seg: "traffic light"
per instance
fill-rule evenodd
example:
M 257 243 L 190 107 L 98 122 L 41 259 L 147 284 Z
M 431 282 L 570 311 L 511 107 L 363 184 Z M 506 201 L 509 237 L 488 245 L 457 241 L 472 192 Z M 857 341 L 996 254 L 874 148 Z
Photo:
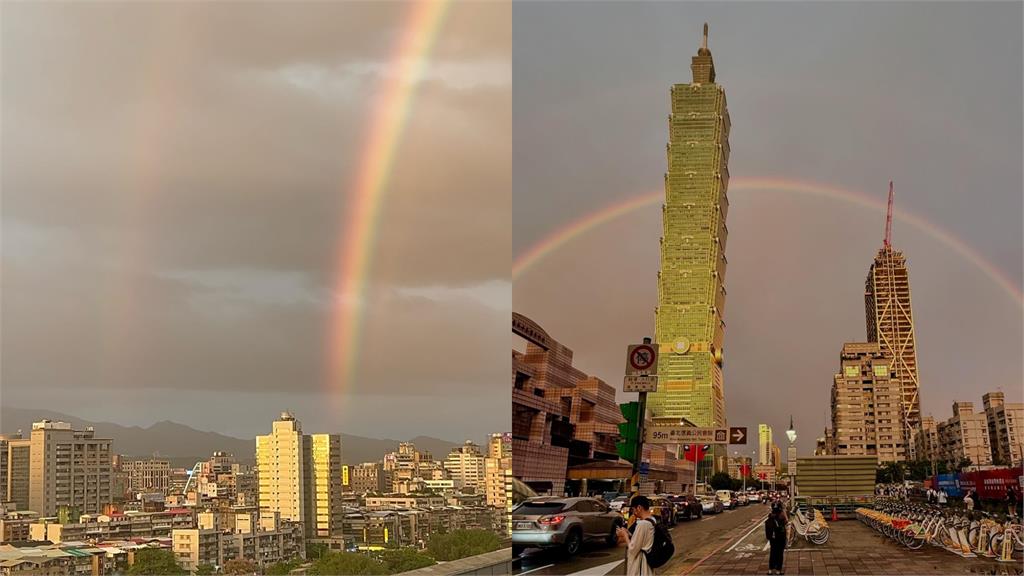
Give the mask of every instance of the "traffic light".
M 618 405 L 623 416 L 627 421 L 618 425 L 620 439 L 616 444 L 617 452 L 619 457 L 632 463 L 636 462 L 636 450 L 639 432 L 639 422 L 637 417 L 639 410 L 639 402 L 631 402 Z

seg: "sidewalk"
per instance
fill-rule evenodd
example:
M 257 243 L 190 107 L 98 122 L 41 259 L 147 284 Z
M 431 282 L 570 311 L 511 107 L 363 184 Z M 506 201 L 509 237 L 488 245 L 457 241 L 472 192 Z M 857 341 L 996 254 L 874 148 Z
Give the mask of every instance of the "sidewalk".
M 1022 566 L 997 562 L 984 558 L 965 559 L 940 548 L 927 546 L 915 551 L 899 545 L 857 521 L 830 522 L 831 536 L 827 545 L 817 546 L 801 540 L 785 554 L 785 571 L 787 575 L 837 576 L 860 575 L 990 574 L 1021 574 Z M 720 550 L 704 560 L 690 573 L 701 575 L 736 574 L 768 574 L 768 556 L 763 531 L 755 531 L 749 535 Z

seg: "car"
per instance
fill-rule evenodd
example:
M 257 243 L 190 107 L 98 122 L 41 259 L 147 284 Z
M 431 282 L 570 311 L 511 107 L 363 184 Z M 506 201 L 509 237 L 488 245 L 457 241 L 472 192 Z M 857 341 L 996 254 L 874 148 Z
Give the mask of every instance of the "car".
M 674 503 L 668 499 L 662 496 L 650 496 L 652 506 L 651 513 L 665 526 L 674 526 L 677 522 L 677 518 L 676 509 Z
M 709 514 L 717 514 L 724 511 L 724 507 L 722 501 L 716 496 L 701 495 L 703 496 L 697 496 L 702 506 L 702 512 Z
M 752 503 L 760 503 L 762 500 L 762 495 L 758 492 L 754 491 L 748 493 L 748 500 Z
M 620 496 L 615 498 L 609 502 L 609 508 L 614 511 L 618 512 L 622 512 L 623 508 L 627 506 L 628 497 L 624 496 Z
M 732 491 L 728 490 L 718 490 L 716 493 L 717 498 L 722 501 L 724 509 L 734 509 L 737 505 L 735 500 L 734 500 Z
M 736 501 L 738 506 L 745 506 L 750 504 L 749 500 L 746 494 L 739 492 L 738 493 L 734 492 L 734 498 Z
M 699 518 L 703 515 L 703 507 L 701 503 L 695 496 L 689 495 L 674 495 L 667 498 L 674 503 L 676 512 L 677 519 L 684 518 L 686 519 Z
M 518 556 L 525 548 L 560 548 L 566 556 L 576 555 L 585 541 L 599 541 L 611 546 L 617 545 L 616 528 L 626 525 L 621 515 L 609 509 L 606 503 L 595 498 L 585 497 L 560 498 L 556 497 L 541 497 L 524 501 L 512 511 L 512 533 L 513 555 Z

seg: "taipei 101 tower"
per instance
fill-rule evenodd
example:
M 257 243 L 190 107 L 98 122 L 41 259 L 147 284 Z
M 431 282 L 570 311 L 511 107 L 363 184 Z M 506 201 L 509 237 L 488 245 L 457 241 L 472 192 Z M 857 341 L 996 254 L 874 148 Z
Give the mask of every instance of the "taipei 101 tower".
M 726 427 L 723 376 L 723 355 L 727 227 L 726 220 L 729 204 L 727 196 L 730 122 L 724 89 L 717 83 L 714 62 L 707 46 L 708 28 L 705 23 L 702 44 L 691 64 L 692 83 L 674 85 L 672 89 L 664 205 L 655 335 L 659 346 L 658 391 L 648 396 L 648 415 L 659 422 L 686 420 L 699 427 Z M 718 446 L 701 469 L 706 472 L 713 462 L 716 470 L 723 470 L 725 465 L 724 446 Z

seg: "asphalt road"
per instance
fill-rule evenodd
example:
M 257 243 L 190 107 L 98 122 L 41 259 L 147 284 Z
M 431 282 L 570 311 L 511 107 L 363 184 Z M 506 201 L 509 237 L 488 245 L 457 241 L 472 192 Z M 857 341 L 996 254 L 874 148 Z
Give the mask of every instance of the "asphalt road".
M 760 526 L 769 508 L 763 504 L 752 504 L 745 507 L 715 515 L 706 515 L 700 520 L 684 520 L 670 530 L 677 552 L 670 562 L 658 570 L 658 574 L 683 574 L 701 560 L 735 539 L 753 531 L 758 532 L 753 526 Z M 527 549 L 521 556 L 514 574 L 581 576 L 621 575 L 625 573 L 624 558 L 624 547 L 608 547 L 598 544 L 586 544 L 575 558 L 567 558 L 558 550 Z M 763 529 L 760 537 L 763 541 Z

